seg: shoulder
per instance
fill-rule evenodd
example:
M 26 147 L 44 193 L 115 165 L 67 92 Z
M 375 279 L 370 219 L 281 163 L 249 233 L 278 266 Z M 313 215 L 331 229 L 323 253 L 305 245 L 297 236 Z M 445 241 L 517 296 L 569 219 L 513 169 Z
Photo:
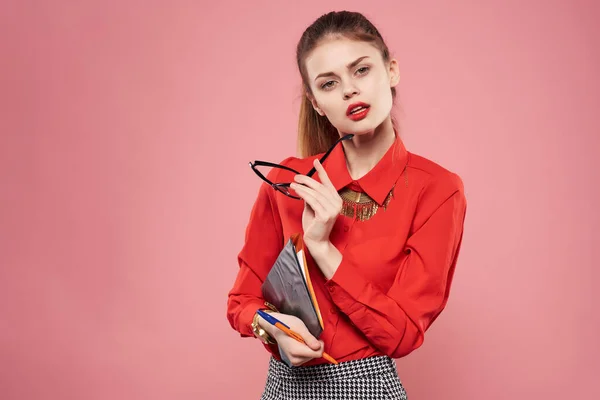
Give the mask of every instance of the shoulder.
M 316 155 L 302 158 L 294 156 L 288 157 L 277 163 L 282 166 L 299 172 L 303 174 L 307 173 L 313 166 L 313 161 L 323 155 L 321 153 Z M 285 169 L 279 168 L 273 168 L 269 173 L 269 177 L 273 182 L 277 181 L 282 182 L 282 181 L 292 179 L 294 175 L 294 172 Z
M 464 184 L 460 176 L 456 173 L 429 159 L 414 153 L 409 153 L 409 159 L 407 168 L 423 182 L 427 186 L 434 186 L 440 189 L 453 190 L 464 190 Z
M 428 203 L 433 207 L 438 206 L 450 198 L 455 197 L 464 202 L 464 184 L 462 179 L 458 174 L 427 158 L 410 152 L 407 170 L 410 181 L 412 174 L 413 181 L 418 185 L 420 201 Z
M 281 161 L 280 164 L 300 171 L 301 172 L 306 169 L 309 170 L 313 165 L 314 160 L 319 158 L 325 153 L 320 153 L 322 154 L 317 154 L 312 156 L 304 157 L 291 156 Z

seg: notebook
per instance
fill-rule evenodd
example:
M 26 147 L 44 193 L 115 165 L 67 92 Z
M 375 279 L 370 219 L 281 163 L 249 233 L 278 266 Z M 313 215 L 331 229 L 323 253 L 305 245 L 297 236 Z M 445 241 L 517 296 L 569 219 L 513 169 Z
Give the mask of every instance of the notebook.
M 294 315 L 303 321 L 312 335 L 318 339 L 324 328 L 321 314 L 313 288 L 306 260 L 305 251 L 301 234 L 294 234 L 289 239 L 279 255 L 262 285 L 262 291 L 264 299 L 275 307 L 280 313 Z

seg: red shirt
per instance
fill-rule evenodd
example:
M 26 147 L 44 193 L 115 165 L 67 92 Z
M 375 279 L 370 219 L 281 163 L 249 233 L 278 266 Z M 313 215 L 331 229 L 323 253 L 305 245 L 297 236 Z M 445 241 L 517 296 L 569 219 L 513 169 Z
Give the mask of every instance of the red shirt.
M 423 343 L 425 332 L 446 305 L 462 238 L 466 206 L 463 184 L 459 176 L 420 156 L 408 152 L 398 137 L 394 143 L 372 170 L 360 179 L 354 181 L 348 173 L 342 144 L 338 144 L 323 165 L 337 191 L 347 186 L 365 192 L 381 206 L 393 187 L 393 196 L 386 210 L 382 208 L 370 219 L 363 222 L 340 214 L 330 235 L 330 241 L 342 254 L 342 262 L 330 280 L 326 280 L 308 253 L 307 261 L 325 327 L 320 339 L 324 341 L 325 351 L 340 362 L 377 355 L 386 355 L 397 358 L 407 355 Z M 301 219 L 304 201 L 292 199 L 276 191 L 266 183 L 261 186 L 247 226 L 245 243 L 238 257 L 240 270 L 228 297 L 227 314 L 230 324 L 244 337 L 252 336 L 251 323 L 256 310 L 264 307 L 261 285 L 286 241 L 293 233 L 302 232 Z M 317 156 L 302 159 L 291 157 L 280 163 L 303 173 L 310 171 Z M 292 182 L 294 174 L 281 169 L 273 169 L 269 175 L 271 182 Z M 278 345 L 264 345 L 279 360 Z M 323 359 L 313 359 L 308 365 L 328 362 Z

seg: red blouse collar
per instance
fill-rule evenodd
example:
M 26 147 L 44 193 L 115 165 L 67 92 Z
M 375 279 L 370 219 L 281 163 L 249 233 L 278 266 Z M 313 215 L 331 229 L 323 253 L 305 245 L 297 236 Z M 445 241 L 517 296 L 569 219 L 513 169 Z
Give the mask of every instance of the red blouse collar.
M 361 191 L 366 193 L 381 206 L 392 188 L 402 173 L 408 161 L 408 153 L 401 139 L 397 135 L 395 140 L 379 162 L 365 175 L 357 180 L 353 180 L 348 172 L 344 150 L 341 144 L 336 147 L 324 163 L 324 166 L 330 179 L 335 187 L 338 191 L 347 186 L 356 191 Z

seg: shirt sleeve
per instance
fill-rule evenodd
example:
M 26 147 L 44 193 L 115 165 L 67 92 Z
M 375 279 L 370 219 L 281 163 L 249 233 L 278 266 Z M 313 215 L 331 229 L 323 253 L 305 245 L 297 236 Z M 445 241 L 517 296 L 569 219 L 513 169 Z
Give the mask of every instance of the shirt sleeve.
M 400 258 L 398 271 L 390 288 L 385 292 L 373 285 L 361 275 L 357 262 L 345 254 L 342 255 L 342 261 L 335 273 L 327 283 L 333 301 L 365 335 L 374 346 L 390 357 L 398 358 L 408 354 L 420 346 L 424 339 L 424 333 L 446 305 L 458 254 L 461 246 L 466 208 L 466 200 L 464 195 L 462 181 L 454 174 L 451 183 L 433 184 L 423 190 L 417 209 L 415 219 L 419 224 L 408 239 Z
M 260 187 L 257 197 L 252 209 L 245 233 L 245 242 L 238 256 L 239 269 L 233 286 L 228 294 L 227 307 L 227 317 L 232 328 L 239 332 L 242 337 L 254 337 L 251 327 L 252 320 L 257 309 L 265 307 L 261 286 L 268 273 L 283 247 L 283 234 L 282 226 L 274 196 L 274 191 L 268 184 L 264 183 Z M 274 182 L 273 174 L 269 174 L 268 178 Z

